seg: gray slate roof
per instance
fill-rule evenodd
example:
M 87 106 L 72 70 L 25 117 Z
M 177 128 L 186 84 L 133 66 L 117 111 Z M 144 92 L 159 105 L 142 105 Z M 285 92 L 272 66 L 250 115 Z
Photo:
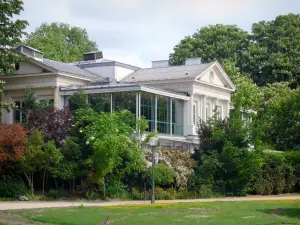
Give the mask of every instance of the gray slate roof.
M 43 63 L 59 71 L 59 72 L 63 72 L 72 74 L 76 76 L 84 77 L 92 79 L 102 78 L 101 77 L 97 75 L 86 70 L 80 68 L 73 64 L 59 62 L 57 61 L 46 59 L 44 57 L 43 62 Z
M 196 77 L 216 62 L 212 62 L 212 63 L 201 64 L 195 65 L 191 65 L 175 66 L 163 68 L 155 68 L 141 69 L 131 74 L 122 80 L 121 82 L 128 83 L 144 82 L 149 81 L 155 81 L 170 80 L 181 79 L 192 80 L 196 78 Z

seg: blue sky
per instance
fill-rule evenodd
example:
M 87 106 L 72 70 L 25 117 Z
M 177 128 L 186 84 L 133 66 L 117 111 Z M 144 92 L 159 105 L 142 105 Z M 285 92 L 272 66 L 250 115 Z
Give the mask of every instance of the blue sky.
M 300 0 L 104 0 L 24 0 L 24 10 L 19 17 L 26 19 L 29 23 L 27 30 L 29 32 L 33 31 L 43 22 L 64 22 L 74 26 L 78 26 L 86 29 L 89 35 L 91 40 L 96 41 L 98 48 L 102 50 L 105 58 L 119 61 L 142 67 L 149 67 L 152 60 L 158 60 L 167 59 L 173 48 L 183 37 L 192 34 L 202 27 L 212 24 L 234 24 L 245 30 L 251 31 L 251 27 L 252 23 L 264 20 L 273 20 L 277 15 L 292 13 L 300 13 Z

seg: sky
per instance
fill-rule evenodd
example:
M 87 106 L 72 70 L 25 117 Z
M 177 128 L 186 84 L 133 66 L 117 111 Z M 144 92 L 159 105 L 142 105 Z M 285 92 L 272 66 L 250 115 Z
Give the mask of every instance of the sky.
M 27 20 L 30 24 L 27 28 L 27 32 L 32 32 L 44 22 L 48 23 L 55 22 L 63 22 L 86 29 L 89 35 L 90 39 L 96 42 L 100 50 L 102 50 L 105 58 L 122 62 L 141 67 L 151 67 L 151 61 L 168 59 L 169 55 L 173 50 L 174 46 L 182 39 L 186 36 L 191 35 L 204 26 L 219 24 L 232 24 L 250 32 L 253 23 L 263 20 L 272 20 L 279 15 L 291 13 L 300 13 L 300 0 L 24 0 L 24 11 L 20 14 L 19 18 Z

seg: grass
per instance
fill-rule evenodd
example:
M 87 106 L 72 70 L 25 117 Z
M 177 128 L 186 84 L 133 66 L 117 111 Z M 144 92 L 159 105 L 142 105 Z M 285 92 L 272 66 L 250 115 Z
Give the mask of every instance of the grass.
M 108 218 L 109 224 L 118 225 L 135 225 L 139 224 L 148 225 L 166 225 L 181 224 L 188 225 L 199 224 L 204 225 L 208 224 L 227 225 L 231 224 L 258 225 L 300 224 L 300 201 L 288 200 L 283 201 L 273 201 L 229 202 L 197 203 L 158 204 L 150 205 L 117 206 L 103 207 L 80 207 L 30 210 L 10 211 L 5 212 L 5 215 L 9 215 L 13 218 L 26 218 L 29 224 L 34 223 L 44 224 L 42 223 L 65 225 L 93 225 L 100 224 Z M 8 223 L 3 224 L 10 224 L 8 219 Z

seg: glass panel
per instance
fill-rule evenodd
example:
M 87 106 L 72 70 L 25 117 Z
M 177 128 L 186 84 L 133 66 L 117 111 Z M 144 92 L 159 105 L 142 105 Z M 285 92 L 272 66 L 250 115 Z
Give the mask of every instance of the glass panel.
M 91 108 L 98 112 L 111 112 L 111 106 L 110 102 L 111 98 L 111 94 L 109 93 L 98 93 L 94 94 L 89 94 L 89 102 L 91 106 Z
M 170 134 L 170 99 L 167 97 L 161 96 L 157 96 L 157 131 L 160 133 Z
M 134 114 L 136 114 L 136 92 L 117 92 L 119 93 L 114 93 L 112 94 L 113 104 L 113 111 L 116 111 L 127 110 Z
M 172 134 L 175 135 L 183 135 L 183 101 L 181 100 L 173 100 L 172 103 Z
M 148 120 L 148 131 L 150 132 L 155 130 L 155 125 L 154 121 L 155 115 L 155 98 L 154 94 L 143 92 L 141 94 L 141 116 Z

